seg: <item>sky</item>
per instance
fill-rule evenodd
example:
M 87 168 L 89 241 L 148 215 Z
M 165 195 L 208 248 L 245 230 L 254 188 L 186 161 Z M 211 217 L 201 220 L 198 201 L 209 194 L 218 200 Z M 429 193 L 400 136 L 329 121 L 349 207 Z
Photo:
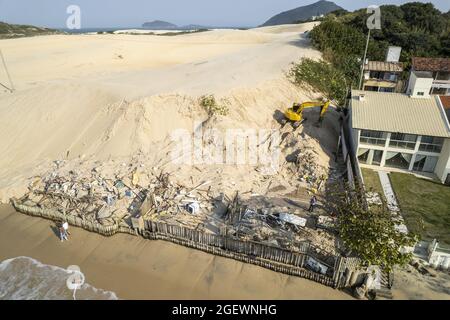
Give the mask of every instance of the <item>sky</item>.
M 208 26 L 254 27 L 263 23 L 275 14 L 301 6 L 313 3 L 318 0 L 0 0 L 0 21 L 19 24 L 26 24 L 54 28 L 64 28 L 69 15 L 65 12 L 69 5 L 78 5 L 81 10 L 81 28 L 138 27 L 144 22 L 156 20 L 163 20 L 179 25 L 196 24 Z M 336 0 L 335 3 L 346 9 L 351 11 L 371 5 L 392 4 L 401 4 L 410 1 L 400 0 Z M 424 2 L 431 2 L 440 10 L 446 12 L 450 10 L 450 0 L 429 0 Z

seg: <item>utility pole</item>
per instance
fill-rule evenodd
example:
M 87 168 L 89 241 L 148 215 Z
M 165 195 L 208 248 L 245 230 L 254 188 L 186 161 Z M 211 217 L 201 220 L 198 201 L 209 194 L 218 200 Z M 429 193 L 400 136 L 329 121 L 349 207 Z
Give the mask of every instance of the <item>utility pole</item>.
M 361 90 L 362 88 L 363 81 L 364 67 L 366 59 L 368 47 L 370 37 L 371 29 L 369 29 L 368 32 L 366 44 L 365 48 L 364 57 L 362 61 L 361 69 L 360 80 L 358 89 Z
M 8 88 L 2 84 L 2 86 L 8 89 L 12 92 L 15 90 L 14 87 L 13 83 L 10 76 L 9 72 L 7 68 L 6 62 L 3 55 L 2 51 L 0 49 L 0 56 L 2 60 L 7 76 L 10 84 L 11 88 Z

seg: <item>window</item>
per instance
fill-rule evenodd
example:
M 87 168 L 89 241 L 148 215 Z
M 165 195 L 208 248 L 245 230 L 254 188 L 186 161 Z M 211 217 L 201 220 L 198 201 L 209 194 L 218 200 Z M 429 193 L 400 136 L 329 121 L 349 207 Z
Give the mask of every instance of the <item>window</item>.
M 369 149 L 361 148 L 358 151 L 358 161 L 361 163 L 367 164 L 367 162 L 370 150 Z
M 421 151 L 440 153 L 444 142 L 444 138 L 427 136 L 422 136 L 421 143 L 419 149 Z
M 382 79 L 382 75 L 383 75 L 381 72 L 377 71 L 370 71 L 370 78 L 375 79 Z
M 403 169 L 408 170 L 411 162 L 412 156 L 412 154 L 403 153 L 397 152 L 387 152 L 386 155 L 386 161 L 385 166 L 388 167 Z
M 383 151 L 381 150 L 376 150 L 364 148 L 359 148 L 358 151 L 358 161 L 361 163 L 371 165 L 375 165 L 379 166 L 383 155 Z
M 386 141 L 387 134 L 384 132 L 368 130 L 362 130 L 361 133 L 360 138 L 360 142 L 362 143 L 376 145 L 380 145 L 384 146 Z
M 392 132 L 389 146 L 392 147 L 406 149 L 414 150 L 415 148 L 416 143 L 417 139 L 417 135 L 408 134 L 400 133 L 393 133 Z
M 392 73 L 390 73 L 386 72 L 385 74 L 384 72 L 383 80 L 395 82 L 397 79 L 397 78 L 396 74 Z
M 414 162 L 413 169 L 415 171 L 426 172 L 430 172 L 430 173 L 434 172 L 436 166 L 438 161 L 438 157 L 421 155 L 422 154 L 417 154 Z
M 417 92 L 417 95 L 420 96 L 424 96 L 424 92 Z
M 382 158 L 383 154 L 383 151 L 379 150 L 374 150 L 373 158 L 372 161 L 372 165 L 380 165 L 381 163 Z

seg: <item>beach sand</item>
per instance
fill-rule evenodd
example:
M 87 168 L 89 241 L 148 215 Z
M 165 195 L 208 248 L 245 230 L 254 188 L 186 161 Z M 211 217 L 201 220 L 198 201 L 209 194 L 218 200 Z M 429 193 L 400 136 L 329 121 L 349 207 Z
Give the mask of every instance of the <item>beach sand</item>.
M 0 205 L 0 261 L 20 256 L 28 256 L 43 263 L 66 268 L 70 265 L 78 265 L 86 277 L 86 282 L 95 287 L 115 292 L 120 299 L 332 299 L 352 299 L 348 294 L 305 279 L 285 275 L 252 265 L 190 249 L 163 241 L 151 241 L 128 235 L 121 234 L 108 238 L 76 228 L 71 228 L 71 236 L 69 241 L 61 243 L 52 230 L 53 223 L 47 220 L 27 216 L 17 212 L 9 205 Z

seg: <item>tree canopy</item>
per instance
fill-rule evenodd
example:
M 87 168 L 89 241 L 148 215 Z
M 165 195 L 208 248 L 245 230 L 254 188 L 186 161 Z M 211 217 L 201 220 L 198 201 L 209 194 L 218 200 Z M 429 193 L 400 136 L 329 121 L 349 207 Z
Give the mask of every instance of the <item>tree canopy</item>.
M 390 5 L 381 6 L 381 30 L 373 30 L 369 44 L 367 57 L 371 60 L 384 60 L 388 46 L 393 45 L 402 47 L 401 61 L 408 67 L 413 56 L 432 57 L 450 57 L 450 12 L 442 13 L 430 3 L 411 2 L 400 6 Z M 314 46 L 324 53 L 324 58 L 345 74 L 348 84 L 357 85 L 362 56 L 364 51 L 367 32 L 366 22 L 369 15 L 364 8 L 353 12 L 340 11 L 331 13 L 325 17 L 321 24 L 315 27 L 310 34 Z

